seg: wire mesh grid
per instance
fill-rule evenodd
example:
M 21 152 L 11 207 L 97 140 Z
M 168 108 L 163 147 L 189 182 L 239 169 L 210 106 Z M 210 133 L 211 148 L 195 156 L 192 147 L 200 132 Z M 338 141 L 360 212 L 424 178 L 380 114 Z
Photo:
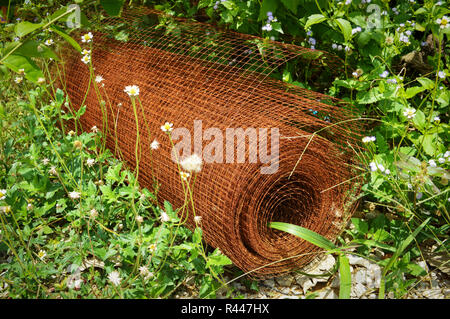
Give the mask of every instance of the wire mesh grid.
M 357 147 L 361 128 L 350 105 L 338 99 L 268 77 L 272 72 L 280 70 L 287 63 L 295 63 L 299 70 L 316 82 L 327 81 L 342 70 L 341 60 L 328 53 L 219 29 L 211 25 L 181 19 L 162 19 L 158 12 L 146 9 L 126 12 L 121 18 L 108 18 L 105 24 L 111 26 L 111 32 L 93 32 L 92 63 L 96 74 L 105 78 L 98 91 L 93 89 L 94 81 L 87 66 L 81 62 L 80 53 L 66 46 L 63 51 L 64 84 L 74 109 L 87 105 L 86 111 L 80 121 L 83 129 L 88 130 L 94 125 L 105 131 L 107 146 L 118 155 L 117 145 L 131 169 L 135 168 L 135 149 L 137 127 L 131 101 L 123 89 L 129 85 L 139 85 L 143 110 L 139 112 L 140 145 L 141 153 L 139 180 L 142 186 L 152 188 L 155 180 L 159 184 L 158 199 L 170 201 L 176 208 L 183 205 L 185 198 L 176 163 L 171 158 L 172 149 L 167 136 L 159 127 L 166 122 L 172 122 L 175 128 L 184 128 L 194 136 L 201 122 L 201 134 L 212 128 L 225 134 L 227 128 L 256 129 L 258 139 L 266 138 L 268 150 L 278 146 L 277 171 L 272 174 L 261 174 L 261 168 L 268 165 L 259 158 L 252 162 L 251 137 L 233 139 L 235 156 L 240 147 L 244 150 L 244 161 L 220 161 L 220 151 L 225 158 L 225 149 L 215 149 L 216 161 L 205 163 L 195 182 L 194 199 L 197 215 L 202 216 L 201 226 L 207 243 L 222 250 L 238 267 L 258 278 L 290 271 L 311 261 L 319 249 L 303 240 L 268 227 L 270 221 L 289 222 L 312 230 L 330 239 L 334 239 L 355 207 L 353 199 L 359 188 L 359 180 L 354 178 L 356 164 L 352 148 Z M 204 135 L 200 145 L 190 145 L 191 150 L 197 153 L 206 151 L 213 137 Z M 160 149 L 152 151 L 150 144 L 155 139 L 160 142 Z M 98 94 L 105 100 L 105 111 L 101 111 Z M 278 129 L 280 138 L 274 139 L 273 127 Z M 187 224 L 196 227 L 191 213 Z

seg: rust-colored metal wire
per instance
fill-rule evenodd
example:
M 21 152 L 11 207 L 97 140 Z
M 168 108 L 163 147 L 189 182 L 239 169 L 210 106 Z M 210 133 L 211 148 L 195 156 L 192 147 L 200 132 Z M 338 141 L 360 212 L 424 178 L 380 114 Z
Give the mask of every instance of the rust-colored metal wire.
M 292 45 L 282 44 L 251 36 L 218 29 L 210 25 L 180 19 L 162 26 L 151 25 L 158 13 L 148 10 L 138 10 L 104 22 L 115 29 L 110 34 L 94 32 L 92 60 L 96 75 L 104 76 L 104 89 L 107 94 L 105 115 L 101 110 L 95 90 L 91 88 L 85 98 L 90 79 L 88 67 L 81 62 L 81 54 L 67 48 L 63 54 L 66 88 L 74 108 L 79 108 L 84 100 L 87 110 L 80 120 L 84 129 L 89 130 L 93 125 L 103 129 L 102 118 L 107 115 L 107 146 L 115 151 L 115 138 L 114 127 L 117 122 L 117 142 L 124 158 L 133 170 L 135 163 L 136 123 L 131 102 L 124 90 L 127 85 L 138 85 L 145 113 L 139 112 L 140 144 L 142 151 L 139 178 L 141 185 L 152 188 L 154 177 L 160 186 L 158 197 L 180 208 L 185 199 L 176 164 L 171 159 L 171 148 L 167 135 L 160 128 L 167 120 L 194 133 L 194 120 L 202 120 L 203 130 L 213 127 L 224 131 L 228 128 L 278 128 L 281 136 L 279 143 L 279 170 L 273 174 L 261 174 L 262 162 L 250 163 L 247 147 L 245 163 L 205 163 L 195 182 L 194 199 L 197 215 L 202 216 L 201 226 L 207 243 L 222 250 L 240 268 L 256 277 L 284 273 L 310 262 L 318 248 L 292 235 L 269 228 L 268 223 L 272 221 L 289 222 L 312 230 L 330 239 L 335 239 L 345 219 L 355 209 L 351 198 L 358 186 L 352 168 L 354 162 L 351 148 L 359 138 L 360 124 L 356 121 L 349 105 L 335 98 L 287 84 L 267 76 L 287 63 L 295 63 L 298 69 L 318 83 L 332 79 L 332 75 L 342 71 L 341 61 L 328 53 Z M 154 138 L 162 144 L 159 149 L 151 153 L 150 143 Z M 195 226 L 191 213 L 187 224 Z M 128 37 L 127 41 L 121 41 L 120 37 Z M 203 148 L 210 142 L 203 140 Z

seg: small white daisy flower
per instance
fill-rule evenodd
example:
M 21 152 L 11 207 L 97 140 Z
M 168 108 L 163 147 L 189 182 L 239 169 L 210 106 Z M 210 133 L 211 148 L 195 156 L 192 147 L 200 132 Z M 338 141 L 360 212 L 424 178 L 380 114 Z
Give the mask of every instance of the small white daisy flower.
M 49 164 L 50 160 L 48 158 L 44 158 L 42 161 L 43 165 L 45 165 Z
M 126 86 L 124 90 L 124 92 L 128 94 L 130 96 L 138 96 L 139 94 L 139 87 L 135 85 L 131 85 L 133 86 Z
M 377 170 L 377 164 L 375 162 L 371 162 L 369 165 L 369 166 L 371 170 L 372 172 L 373 170 L 373 172 Z
M 438 116 L 436 116 L 432 119 L 436 122 L 440 122 L 440 117 Z
M 182 180 L 187 181 L 188 177 L 189 179 L 190 174 L 186 172 L 180 172 L 180 177 L 181 175 Z
M 202 219 L 202 217 L 197 215 L 197 216 L 194 217 L 194 222 L 197 224 L 201 223 Z
M 409 119 L 411 119 L 415 117 L 416 113 L 416 109 L 412 108 L 406 108 L 403 113 L 403 115 Z
M 50 46 L 55 42 L 51 39 L 49 39 L 45 41 L 44 44 L 48 46 Z
M 15 78 L 14 82 L 18 84 L 19 84 L 23 81 L 23 77 L 15 77 Z
M 140 275 L 144 277 L 144 279 L 146 279 L 153 276 L 153 273 L 149 272 L 149 269 L 145 266 L 141 266 L 140 268 L 139 266 L 139 271 Z
M 95 79 L 95 80 L 97 83 L 101 83 L 104 79 L 101 75 L 97 75 Z
M 181 165 L 183 169 L 189 172 L 200 172 L 202 167 L 202 161 L 201 157 L 194 153 L 190 156 L 181 161 L 180 165 Z
M 69 192 L 69 198 L 74 199 L 79 199 L 81 195 L 81 193 L 74 191 L 73 192 Z
M 171 219 L 170 219 L 169 215 L 165 212 L 163 211 L 161 214 L 160 218 L 161 222 L 170 222 Z
M 435 161 L 436 160 L 429 160 L 429 162 L 428 162 L 431 168 L 432 167 L 437 167 L 437 165 Z
M 81 38 L 83 43 L 87 43 L 91 42 L 91 41 L 93 38 L 93 36 L 91 32 L 88 33 L 81 36 Z
M 46 251 L 42 250 L 41 249 L 38 253 L 38 258 L 42 260 L 47 256 L 47 255 Z
M 162 127 L 161 125 L 161 130 L 164 132 L 171 132 L 173 129 L 173 123 L 166 122 Z
M 91 54 L 91 50 L 90 50 L 85 49 L 81 51 L 81 54 L 84 55 L 90 55 Z
M 153 243 L 154 244 L 150 244 L 149 248 L 148 246 L 150 252 L 153 252 L 157 250 L 157 245 Z
M 91 129 L 92 132 L 94 133 L 98 133 L 99 132 L 99 128 L 98 130 L 97 126 L 94 125 Z
M 6 197 L 6 193 L 7 193 L 5 189 L 0 189 L 0 200 L 4 200 Z
M 38 77 L 37 83 L 40 85 L 45 83 L 46 82 L 45 78 L 40 77 L 39 79 Z
M 89 213 L 90 215 L 90 217 L 95 219 L 98 215 L 98 211 L 94 208 L 92 209 L 91 209 Z
M 54 166 L 52 166 L 49 171 L 49 174 L 52 175 L 56 176 L 57 174 L 56 167 Z
M 374 136 L 367 136 L 363 138 L 362 141 L 364 143 L 374 142 L 376 139 L 376 137 Z
M 138 223 L 142 223 L 143 221 L 143 217 L 139 215 L 138 214 L 135 218 Z
M 159 142 L 155 139 L 151 144 L 150 146 L 152 150 L 157 150 L 159 147 Z
M 86 165 L 89 167 L 91 167 L 95 164 L 96 160 L 91 158 L 90 158 L 86 160 Z
M 18 70 L 18 74 L 21 75 L 25 74 L 25 70 L 22 68 Z
M 88 64 L 90 61 L 91 60 L 89 55 L 85 55 L 81 60 L 83 63 Z
M 450 25 L 450 21 L 448 17 L 444 16 L 443 17 L 436 20 L 436 22 L 440 27 L 441 29 L 448 28 Z
M 116 286 L 120 285 L 120 283 L 122 279 L 120 276 L 120 273 L 117 271 L 112 271 L 108 276 L 109 282 L 110 280 L 112 284 Z

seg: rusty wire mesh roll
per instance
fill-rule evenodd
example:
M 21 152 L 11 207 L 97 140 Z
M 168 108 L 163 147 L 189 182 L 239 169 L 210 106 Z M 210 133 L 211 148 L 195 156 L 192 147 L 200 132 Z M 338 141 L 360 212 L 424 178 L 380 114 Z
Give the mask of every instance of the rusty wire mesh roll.
M 305 71 L 317 84 L 341 70 L 340 60 L 324 52 L 269 41 L 255 37 L 217 29 L 210 25 L 182 20 L 170 20 L 163 26 L 152 25 L 155 15 L 153 11 L 127 12 L 124 18 L 109 19 L 105 22 L 121 36 L 94 31 L 92 61 L 96 74 L 105 78 L 100 89 L 106 102 L 108 130 L 107 135 L 107 146 L 114 151 L 116 134 L 112 128 L 117 122 L 117 139 L 120 150 L 131 168 L 135 167 L 136 124 L 130 99 L 124 91 L 125 86 L 138 84 L 145 115 L 140 114 L 139 122 L 142 151 L 139 179 L 142 186 L 153 188 L 152 170 L 160 187 L 158 195 L 160 200 L 168 200 L 177 208 L 184 203 L 184 195 L 176 164 L 171 160 L 171 148 L 166 134 L 159 127 L 167 121 L 194 132 L 194 120 L 201 120 L 203 129 L 215 127 L 224 132 L 229 128 L 277 128 L 280 133 L 279 146 L 279 168 L 274 174 L 261 174 L 262 162 L 250 163 L 249 145 L 245 146 L 245 163 L 205 163 L 196 180 L 194 194 L 197 215 L 202 216 L 202 227 L 206 241 L 213 247 L 218 247 L 240 268 L 258 277 L 286 272 L 306 264 L 313 258 L 317 248 L 301 239 L 269 228 L 268 223 L 272 221 L 288 222 L 308 228 L 333 240 L 353 208 L 352 196 L 358 188 L 356 179 L 346 182 L 354 176 L 351 145 L 359 138 L 359 128 L 349 105 L 337 99 L 272 79 L 267 76 L 286 63 L 296 63 L 301 72 Z M 83 102 L 88 108 L 80 120 L 84 130 L 89 130 L 94 125 L 102 129 L 102 114 L 92 82 L 88 96 L 84 97 L 90 78 L 88 67 L 82 63 L 80 53 L 67 48 L 63 53 L 66 88 L 74 109 L 79 108 Z M 155 138 L 162 146 L 150 155 L 150 143 Z M 195 225 L 191 213 L 187 224 Z M 211 141 L 203 140 L 202 149 Z

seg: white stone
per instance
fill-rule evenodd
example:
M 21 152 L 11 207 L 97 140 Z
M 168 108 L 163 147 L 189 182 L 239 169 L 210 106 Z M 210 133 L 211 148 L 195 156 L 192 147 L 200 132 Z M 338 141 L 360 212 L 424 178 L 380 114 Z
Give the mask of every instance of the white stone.
M 290 287 L 293 283 L 295 279 L 294 277 L 290 275 L 286 275 L 286 276 L 276 278 L 277 283 L 281 286 L 286 287 Z
M 331 289 L 324 289 L 319 291 L 318 292 L 318 296 L 315 298 L 320 299 L 337 299 L 339 298 L 337 294 Z
M 330 254 L 328 254 L 323 261 L 321 261 L 317 267 L 320 270 L 327 272 L 332 269 L 336 261 L 334 257 Z
M 353 287 L 352 289 L 351 296 L 356 298 L 360 298 L 367 290 L 367 289 L 364 285 L 360 283 L 356 283 Z
M 357 283 L 366 284 L 368 275 L 367 272 L 367 270 L 363 269 L 358 269 L 355 273 L 353 277 L 354 282 Z
M 444 296 L 441 291 L 441 289 L 430 289 L 422 292 L 422 295 L 427 298 L 430 299 L 443 299 L 444 297 Z
M 275 284 L 275 281 L 272 279 L 266 279 L 268 280 L 264 280 L 263 283 L 267 286 L 272 287 L 270 288 L 274 288 Z
M 306 293 L 310 288 L 314 287 L 316 283 L 309 279 L 310 280 L 305 281 L 303 285 L 302 285 L 304 293 L 306 294 Z
M 358 256 L 348 255 L 348 257 L 350 265 L 357 265 L 365 267 L 369 267 L 370 263 L 367 259 L 363 258 Z

